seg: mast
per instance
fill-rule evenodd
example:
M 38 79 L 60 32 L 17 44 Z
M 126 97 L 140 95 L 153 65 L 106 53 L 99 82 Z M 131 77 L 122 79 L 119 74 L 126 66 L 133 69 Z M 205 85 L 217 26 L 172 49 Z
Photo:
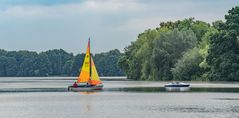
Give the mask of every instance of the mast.
M 89 60 L 89 67 L 90 65 L 89 69 L 90 75 L 90 80 L 91 78 L 91 72 L 92 74 L 91 69 L 91 58 L 90 45 L 90 36 L 88 41 L 89 49 L 89 57 L 90 55 Z

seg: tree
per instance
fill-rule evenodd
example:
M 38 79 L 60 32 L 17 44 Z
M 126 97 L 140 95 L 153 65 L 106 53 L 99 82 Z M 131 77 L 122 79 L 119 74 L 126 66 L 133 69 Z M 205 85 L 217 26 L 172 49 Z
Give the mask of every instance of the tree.
M 204 59 L 203 58 L 199 53 L 199 49 L 197 48 L 192 48 L 194 49 L 189 49 L 183 56 L 181 59 L 179 59 L 175 65 L 175 67 L 171 69 L 173 76 L 174 80 L 187 80 L 187 81 L 199 79 L 202 71 L 201 72 L 201 68 L 199 66 L 200 62 Z
M 17 51 L 11 51 L 7 53 L 8 58 L 9 57 L 12 57 L 16 59 L 17 63 L 17 66 L 18 68 L 16 76 L 34 76 L 34 67 L 33 69 L 34 60 L 37 56 L 38 54 L 35 52 L 26 51 L 24 50 L 25 51 L 21 51 L 15 52 Z
M 218 20 L 212 23 L 213 28 L 217 29 L 218 30 L 225 29 L 225 24 L 222 20 Z
M 83 63 L 85 55 L 86 54 L 81 53 L 83 54 L 79 54 L 74 57 L 72 64 L 71 72 L 71 76 L 78 76 L 81 69 L 81 67 Z
M 226 21 L 223 27 L 219 27 L 219 32 L 214 34 L 210 39 L 210 44 L 209 53 L 207 58 L 207 62 L 210 66 L 209 78 L 210 80 L 233 81 L 238 81 L 239 79 L 239 45 L 238 41 L 239 31 L 239 7 L 235 7 L 228 11 L 229 14 L 225 16 Z
M 48 54 L 47 55 L 51 65 L 52 71 L 52 75 L 61 75 L 63 72 L 63 67 L 67 61 L 72 59 L 73 58 L 73 54 L 70 54 L 65 51 L 61 49 L 57 50 L 57 49 L 53 50 L 50 50 L 44 53 Z
M 16 59 L 13 57 L 7 57 L 6 66 L 6 76 L 16 76 L 18 71 L 18 68 Z
M 63 74 L 66 75 L 71 76 L 71 72 L 73 64 L 73 60 L 68 60 L 63 67 Z
M 174 29 L 173 31 L 166 33 L 161 33 L 161 35 L 157 38 L 155 40 L 154 45 L 155 43 L 153 53 L 151 58 L 152 62 L 151 62 L 155 70 L 158 71 L 157 76 L 156 74 L 156 79 L 161 80 L 171 80 L 173 77 L 171 71 L 170 72 L 171 69 L 177 61 L 177 59 L 181 58 L 183 53 L 187 50 L 196 46 L 196 42 L 197 40 L 196 36 L 193 32 L 192 30 L 184 30 L 186 29 L 179 31 L 178 29 Z M 150 71 L 153 72 L 155 71 Z
M 94 58 L 95 64 L 97 68 L 98 72 L 100 76 L 120 76 L 124 75 L 123 71 L 119 68 L 117 64 L 118 64 L 118 61 L 121 55 L 120 51 L 116 49 L 115 50 L 111 50 L 108 52 L 103 53 L 95 54 Z
M 47 76 L 52 74 L 52 70 L 50 61 L 47 55 L 48 54 L 41 52 L 43 53 L 38 54 L 38 55 L 34 60 L 34 66 L 33 64 L 34 71 L 34 75 L 37 76 Z
M 210 29 L 210 24 L 207 23 L 202 21 L 196 21 L 192 26 L 192 28 L 191 28 L 196 35 L 197 39 L 198 39 L 198 43 L 200 43 L 202 38 L 206 32 Z
M 8 52 L 2 49 L 0 49 L 0 56 L 6 56 L 7 53 Z
M 0 59 L 0 76 L 6 76 L 6 72 L 7 74 L 6 69 L 7 68 L 6 65 L 7 67 L 6 61 L 7 63 L 7 57 L 5 56 L 1 56 Z
M 150 30 L 152 29 L 147 30 L 144 32 L 138 35 L 138 39 L 134 42 L 130 43 L 132 44 L 130 45 L 125 48 L 125 52 L 119 61 L 119 66 L 122 67 L 122 68 L 127 75 L 127 77 L 133 79 L 137 80 L 141 79 L 149 79 L 145 76 L 144 72 L 142 72 L 145 65 L 145 64 L 142 63 L 147 63 L 147 60 L 150 60 L 152 54 L 153 46 L 153 42 L 156 36 L 157 37 L 159 34 L 159 32 L 168 31 L 168 28 L 161 28 L 163 29 Z

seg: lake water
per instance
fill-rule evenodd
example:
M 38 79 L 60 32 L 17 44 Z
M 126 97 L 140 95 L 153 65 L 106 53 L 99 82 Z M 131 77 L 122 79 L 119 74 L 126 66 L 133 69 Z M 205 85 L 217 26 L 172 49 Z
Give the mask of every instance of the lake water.
M 163 86 L 168 82 L 137 81 L 104 81 L 104 90 L 97 92 L 67 92 L 67 86 L 72 84 L 74 82 L 74 78 L 55 77 L 47 78 L 43 78 L 31 77 L 27 78 L 21 77 L 23 78 L 0 78 L 0 114 L 1 118 L 77 118 L 153 118 L 157 118 L 161 117 L 168 118 L 233 118 L 239 118 L 239 83 L 210 83 L 192 82 L 191 85 L 190 90 L 185 92 L 167 92 Z

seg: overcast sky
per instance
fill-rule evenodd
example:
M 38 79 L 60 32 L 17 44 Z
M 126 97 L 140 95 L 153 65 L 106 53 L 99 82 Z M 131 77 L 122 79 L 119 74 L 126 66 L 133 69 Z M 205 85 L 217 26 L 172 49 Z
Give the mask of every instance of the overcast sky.
M 186 18 L 193 17 L 198 20 L 202 20 L 208 22 L 212 22 L 216 20 L 223 20 L 225 15 L 229 9 L 239 4 L 239 0 L 0 0 L 0 49 L 10 50 L 8 51 L 17 50 L 28 50 L 40 52 L 52 49 L 59 49 L 61 48 L 69 52 L 80 53 L 85 52 L 88 38 L 91 37 L 92 45 L 92 52 L 95 53 L 108 51 L 112 49 L 118 49 L 122 50 L 133 41 L 135 41 L 138 34 L 149 28 L 155 28 L 163 21 L 173 21 Z

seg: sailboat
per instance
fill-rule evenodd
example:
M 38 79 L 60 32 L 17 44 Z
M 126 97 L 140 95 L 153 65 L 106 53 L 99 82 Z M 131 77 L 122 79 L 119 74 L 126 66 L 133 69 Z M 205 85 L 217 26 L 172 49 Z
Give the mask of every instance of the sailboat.
M 81 71 L 77 80 L 78 81 L 74 83 L 73 86 L 68 86 L 68 90 L 71 91 L 75 91 L 75 92 L 79 91 L 96 90 L 102 90 L 103 86 L 103 84 L 98 75 L 97 70 L 94 63 L 93 59 L 90 53 L 90 39 L 89 37 L 87 49 L 84 60 L 81 70 Z

